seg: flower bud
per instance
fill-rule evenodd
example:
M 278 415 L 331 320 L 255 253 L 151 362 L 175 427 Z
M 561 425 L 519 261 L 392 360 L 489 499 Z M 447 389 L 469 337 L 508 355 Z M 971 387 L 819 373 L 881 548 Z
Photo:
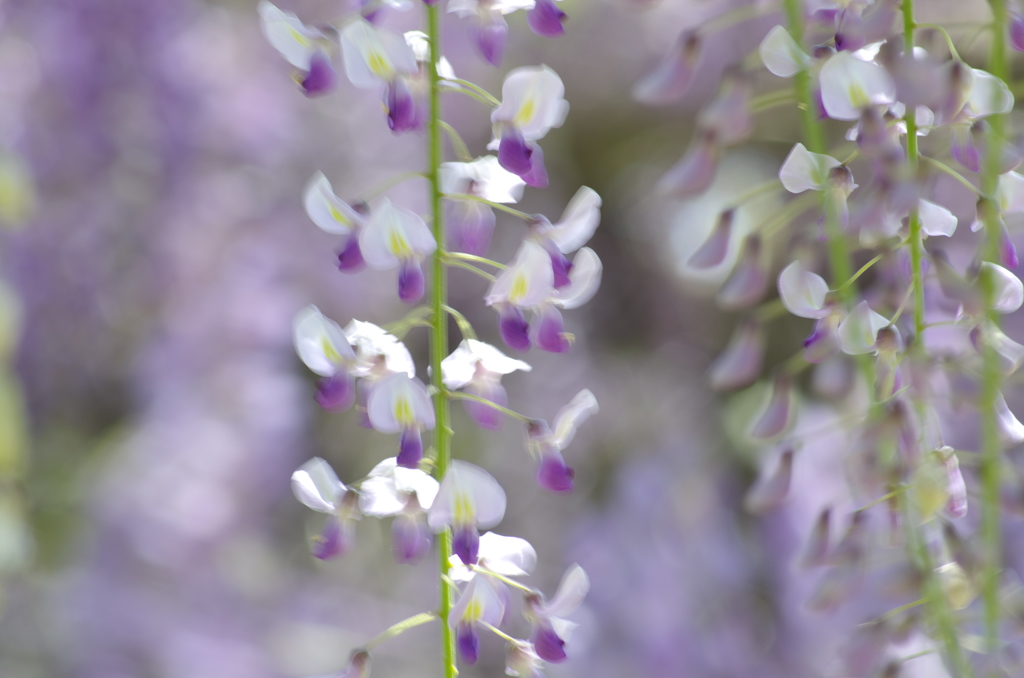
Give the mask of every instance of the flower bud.
M 722 263 L 728 253 L 731 240 L 732 229 L 735 213 L 735 209 L 728 209 L 721 212 L 716 223 L 707 239 L 694 253 L 687 262 L 688 266 L 697 269 L 707 269 L 715 267 Z
M 714 179 L 719 158 L 719 149 L 713 133 L 704 131 L 694 143 L 681 160 L 668 170 L 657 183 L 656 191 L 679 198 L 684 198 L 699 194 L 706 190 Z
M 831 508 L 826 506 L 820 513 L 813 526 L 803 551 L 801 563 L 804 568 L 813 568 L 826 564 L 828 557 L 830 534 Z
M 955 562 L 950 562 L 938 567 L 935 571 L 938 577 L 940 586 L 951 606 L 955 610 L 962 610 L 969 606 L 976 596 L 976 592 L 972 584 L 961 566 Z
M 791 422 L 791 417 L 793 406 L 793 399 L 790 376 L 783 374 L 776 378 L 772 389 L 772 393 L 767 406 L 750 431 L 751 436 L 757 439 L 769 439 L 776 438 L 784 432 Z
M 563 23 L 566 19 L 566 14 L 557 7 L 553 0 L 537 0 L 533 8 L 527 12 L 527 21 L 532 31 L 539 36 L 553 38 L 564 34 Z
M 639 81 L 633 90 L 633 98 L 640 102 L 652 105 L 661 105 L 670 103 L 682 97 L 691 83 L 700 54 L 701 40 L 698 32 L 688 32 L 681 35 L 670 53 L 656 69 Z
M 738 325 L 727 347 L 715 360 L 708 372 L 708 381 L 714 390 L 732 390 L 747 386 L 754 382 L 761 373 L 764 353 L 764 333 L 760 323 L 752 318 L 747 318 Z
M 762 241 L 760 235 L 753 233 L 746 238 L 735 268 L 718 292 L 716 298 L 720 306 L 726 310 L 738 310 L 752 306 L 762 299 L 768 288 L 769 277 L 762 258 Z
M 774 471 L 770 474 L 763 474 L 747 493 L 744 499 L 744 508 L 751 513 L 758 514 L 777 509 L 785 500 L 789 491 L 792 474 L 793 454 L 793 449 L 786 449 L 782 454 Z

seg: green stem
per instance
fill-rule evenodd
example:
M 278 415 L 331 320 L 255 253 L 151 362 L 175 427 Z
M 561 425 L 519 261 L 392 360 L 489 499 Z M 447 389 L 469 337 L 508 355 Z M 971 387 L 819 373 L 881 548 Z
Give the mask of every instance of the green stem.
M 373 638 L 363 645 L 363 649 L 371 650 L 390 639 L 410 629 L 432 621 L 438 619 L 438 615 L 434 613 L 421 613 L 395 624 Z
M 996 410 L 1001 384 L 999 357 L 990 341 L 984 341 L 982 355 L 982 377 L 979 398 L 982 461 L 981 465 L 982 497 L 981 535 L 983 546 L 983 570 L 981 576 L 986 651 L 991 655 L 998 649 L 999 595 L 998 589 L 1002 547 L 1000 529 L 1000 482 L 1001 447 Z M 999 262 L 999 242 L 1002 235 L 998 217 L 999 208 L 995 197 L 1000 169 L 999 164 L 998 140 L 1003 137 L 1004 121 L 1002 114 L 989 117 L 990 128 L 985 146 L 985 165 L 982 170 L 981 189 L 987 203 L 984 216 L 986 243 L 983 257 L 994 264 Z M 1008 73 L 1005 38 L 1005 28 L 1008 24 L 1005 0 L 990 0 L 993 15 L 992 48 L 989 71 L 1005 83 Z M 998 316 L 993 310 L 995 291 L 992 276 L 984 274 L 979 277 L 987 319 L 994 326 L 998 326 Z
M 453 194 L 448 196 L 450 199 L 469 200 L 488 205 L 493 208 L 503 211 L 519 218 L 525 221 L 531 220 L 531 215 L 515 209 L 503 204 L 488 200 L 479 196 L 468 194 Z
M 496 261 L 483 257 L 466 253 L 458 252 L 448 252 L 446 256 L 450 260 L 456 259 L 473 263 L 478 263 L 494 267 L 500 269 L 506 269 L 507 266 Z
M 907 226 L 910 232 L 910 286 L 913 291 L 913 350 L 923 356 L 925 347 L 925 289 L 923 255 L 925 248 L 921 232 L 921 216 L 915 202 L 907 219 Z M 918 175 L 918 119 L 912 107 L 908 107 L 903 119 L 906 123 L 906 163 L 911 177 L 915 180 Z M 915 27 L 913 20 L 913 0 L 903 0 L 903 54 L 913 54 L 913 31 Z M 942 30 L 949 43 L 949 49 L 955 53 L 948 33 Z
M 851 285 L 877 262 L 884 258 L 884 254 L 879 254 L 870 260 L 848 279 L 833 291 L 839 291 Z
M 795 102 L 795 96 L 793 90 L 782 90 L 780 91 L 775 91 L 756 96 L 751 99 L 750 106 L 751 113 L 755 114 L 790 104 Z
M 919 160 L 926 162 L 956 180 L 975 194 L 980 194 L 980 190 L 964 176 L 948 165 L 934 158 L 919 155 Z
M 441 363 L 446 356 L 448 347 L 447 282 L 447 268 L 444 261 L 446 243 L 440 171 L 443 160 L 443 147 L 441 103 L 441 83 L 438 67 L 442 54 L 441 46 L 440 5 L 428 3 L 425 7 L 427 17 L 430 58 L 427 70 L 429 83 L 428 172 L 431 188 L 432 228 L 437 247 L 432 257 L 433 281 L 431 296 L 432 320 L 430 347 L 431 378 L 435 411 L 435 478 L 442 481 L 451 463 L 451 450 L 450 405 L 447 390 L 443 383 Z M 455 678 L 458 672 L 455 663 L 455 640 L 452 628 L 447 622 L 453 601 L 451 588 L 447 583 L 452 547 L 451 530 L 445 529 L 438 537 L 438 556 L 440 588 L 438 614 L 441 621 L 443 672 L 444 678 Z
M 782 187 L 780 180 L 776 178 L 764 182 L 749 189 L 734 200 L 731 204 L 734 209 L 750 201 L 769 193 L 779 192 Z
M 461 162 L 468 162 L 472 161 L 472 156 L 467 146 L 464 141 L 455 129 L 451 125 L 444 121 L 440 121 L 441 125 L 448 137 L 454 152 Z
M 453 391 L 448 394 L 449 398 L 454 399 L 471 401 L 483 404 L 493 408 L 496 410 L 521 421 L 528 422 L 532 420 L 530 417 L 514 411 L 484 398 L 463 392 Z
M 457 78 L 449 81 L 457 84 L 464 88 L 462 91 L 467 94 L 471 92 L 476 96 L 472 97 L 485 104 L 497 107 L 502 103 L 496 97 L 486 90 L 472 82 Z
M 445 258 L 445 260 L 447 265 L 470 271 L 483 278 L 492 282 L 496 280 L 495 276 L 482 270 L 470 263 L 456 259 Z
M 477 336 L 471 325 L 464 315 L 455 309 L 446 305 L 443 309 L 455 319 L 457 324 L 464 339 L 471 339 L 476 340 Z

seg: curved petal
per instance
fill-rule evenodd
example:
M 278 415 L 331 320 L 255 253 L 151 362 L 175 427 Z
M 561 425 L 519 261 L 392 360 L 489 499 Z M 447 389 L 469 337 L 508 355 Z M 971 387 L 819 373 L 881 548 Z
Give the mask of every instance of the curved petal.
M 284 12 L 266 0 L 262 0 L 258 6 L 261 23 L 261 29 L 268 42 L 294 67 L 303 71 L 309 71 L 311 57 L 317 50 L 316 41 L 323 37 L 321 33 L 304 25 L 293 12 Z
M 668 104 L 682 97 L 692 81 L 699 58 L 701 40 L 696 32 L 686 32 L 674 43 L 671 51 L 656 68 L 637 82 L 632 91 L 633 99 L 651 105 Z
M 999 427 L 1000 439 L 1004 445 L 1011 446 L 1024 442 L 1024 424 L 1022 424 L 1008 407 L 1002 394 L 999 394 L 995 407 Z
M 1024 302 L 1024 284 L 1012 272 L 1001 266 L 987 262 L 982 262 L 982 274 L 987 273 L 992 276 L 994 288 L 994 298 L 992 310 L 1001 314 L 1011 313 L 1019 309 Z
M 585 571 L 578 564 L 574 564 L 565 572 L 555 595 L 539 612 L 549 618 L 558 618 L 565 617 L 572 613 L 582 602 L 589 590 L 589 579 Z
M 359 507 L 363 514 L 375 517 L 386 517 L 399 515 L 405 507 L 405 499 L 399 495 L 392 476 L 371 476 L 360 484 Z M 394 464 L 395 457 L 385 460 Z
M 866 301 L 861 301 L 840 323 L 836 332 L 841 350 L 848 355 L 856 355 L 873 352 L 875 348 L 877 334 L 880 329 L 889 325 L 889 321 L 885 318 L 872 310 Z
M 588 389 L 583 389 L 565 406 L 556 415 L 551 444 L 561 450 L 568 446 L 574 437 L 577 427 L 598 411 L 599 407 L 595 395 Z
M 359 244 L 366 263 L 375 269 L 384 270 L 396 267 L 403 261 L 414 258 L 421 258 L 432 253 L 436 248 L 436 242 L 431 231 L 420 216 L 409 210 L 394 206 L 389 200 L 385 199 L 373 213 L 367 224 L 360 232 Z
M 1012 110 L 1014 103 L 1014 97 L 1005 83 L 991 73 L 978 69 L 972 69 L 973 77 L 968 97 L 968 104 L 975 117 L 986 117 L 992 115 L 1004 114 Z
M 560 220 L 546 233 L 564 255 L 577 250 L 589 241 L 599 224 L 602 200 L 596 191 L 583 185 L 576 193 L 567 206 Z
M 478 556 L 480 566 L 498 574 L 509 577 L 525 576 L 534 570 L 537 558 L 535 550 L 527 540 L 518 537 L 504 536 L 491 531 L 481 535 Z
M 822 67 L 819 78 L 823 106 L 829 117 L 838 120 L 856 120 L 860 118 L 863 110 L 871 105 L 888 104 L 895 102 L 896 89 L 893 80 L 884 67 L 876 63 L 859 59 L 850 52 L 840 51 L 831 56 Z
M 744 498 L 744 507 L 749 513 L 760 514 L 778 508 L 786 498 L 789 490 L 792 472 L 793 449 L 787 449 L 783 453 L 775 468 L 771 474 L 763 474 L 748 491 Z
M 330 183 L 322 172 L 317 172 L 308 183 L 304 195 L 304 206 L 309 217 L 320 229 L 333 234 L 344 235 L 363 222 L 363 218 L 351 206 L 339 199 L 333 191 Z
M 334 513 L 340 505 L 340 499 L 345 494 L 347 489 L 327 462 L 321 458 L 315 457 L 305 463 L 291 475 L 291 485 L 294 494 L 299 501 L 312 510 L 323 513 Z
M 415 428 L 433 429 L 435 422 L 434 410 L 426 388 L 419 380 L 411 378 L 406 373 L 395 373 L 384 378 L 376 384 L 370 394 L 367 405 L 369 419 L 375 430 L 384 433 L 392 433 Z
M 372 323 L 353 319 L 344 330 L 346 336 L 356 350 L 360 364 L 359 376 L 367 376 L 377 364 L 379 359 L 383 357 L 385 369 L 389 372 L 399 372 L 415 377 L 415 364 L 406 346 L 394 336 L 382 328 Z
M 957 218 L 950 210 L 935 203 L 923 199 L 919 200 L 919 214 L 922 230 L 927 236 L 952 236 L 956 229 L 958 222 Z
M 491 117 L 492 123 L 509 123 L 519 129 L 524 139 L 528 141 L 536 141 L 544 137 L 551 128 L 561 126 L 568 112 L 569 105 L 564 98 L 564 86 L 558 75 L 546 65 L 535 67 L 523 67 L 515 69 L 507 75 L 503 84 L 501 105 L 493 111 Z
M 487 305 L 504 302 L 522 308 L 531 308 L 539 305 L 551 296 L 554 285 L 554 275 L 548 253 L 538 244 L 527 239 L 522 244 L 514 262 L 498 276 L 485 298 Z
M 403 35 L 374 25 L 359 17 L 340 31 L 340 40 L 346 73 L 352 83 L 357 87 L 367 89 L 375 89 L 383 83 L 391 82 L 400 74 L 412 75 L 419 70 L 414 53 Z
M 827 180 L 830 170 L 840 165 L 839 161 L 829 156 L 810 152 L 801 143 L 797 143 L 790 152 L 784 162 L 779 173 L 779 177 L 785 189 L 792 193 L 799 193 L 809 190 L 820 190 Z
M 581 248 L 574 258 L 570 272 L 568 285 L 558 289 L 552 301 L 556 305 L 565 309 L 573 309 L 581 306 L 593 298 L 600 286 L 602 274 L 602 264 L 597 254 L 589 248 Z
M 715 360 L 708 372 L 708 382 L 714 390 L 730 390 L 749 385 L 754 382 L 761 372 L 764 356 L 764 335 L 762 326 L 756 320 L 748 319 L 739 324 L 724 351 Z
M 797 260 L 787 266 L 779 275 L 778 284 L 779 295 L 783 304 L 789 312 L 799 317 L 819 319 L 830 313 L 825 307 L 826 296 L 829 290 L 828 285 L 822 277 L 805 269 L 801 261 Z
M 450 162 L 441 164 L 441 178 L 442 192 L 447 195 L 458 194 L 472 194 L 493 202 L 506 203 L 515 203 L 521 198 L 525 183 L 519 176 L 501 167 L 498 158 L 492 155 L 487 155 L 470 162 Z
M 455 460 L 444 477 L 437 495 L 428 513 L 428 524 L 435 533 L 451 525 L 473 525 L 485 528 L 491 527 L 500 522 L 504 515 L 506 504 L 505 492 L 493 477 L 478 466 L 459 460 Z
M 293 322 L 293 340 L 297 354 L 310 370 L 324 377 L 331 377 L 347 365 L 356 362 L 356 357 L 345 334 L 335 322 L 325 317 L 316 306 L 310 305 L 298 312 Z
M 792 77 L 797 73 L 808 68 L 812 62 L 810 56 L 805 53 L 783 26 L 777 25 L 767 34 L 760 44 L 759 53 L 762 61 L 769 72 L 779 77 L 788 78 Z

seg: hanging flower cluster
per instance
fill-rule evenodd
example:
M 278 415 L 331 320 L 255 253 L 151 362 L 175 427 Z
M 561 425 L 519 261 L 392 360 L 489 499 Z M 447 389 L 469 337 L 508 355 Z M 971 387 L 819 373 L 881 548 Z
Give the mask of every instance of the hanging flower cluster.
M 545 663 L 564 662 L 571 623 L 566 618 L 582 602 L 589 584 L 582 567 L 572 566 L 552 599 L 518 581 L 532 570 L 537 556 L 525 540 L 486 532 L 503 521 L 507 498 L 499 482 L 481 467 L 451 458 L 449 401 L 461 400 L 471 420 L 485 429 L 498 429 L 509 416 L 525 428 L 525 450 L 534 462 L 539 486 L 559 493 L 573 490 L 575 474 L 561 456 L 581 423 L 598 409 L 594 395 L 584 388 L 549 424 L 511 409 L 502 378 L 532 366 L 479 339 L 463 314 L 448 306 L 446 269 L 455 266 L 475 272 L 491 285 L 480 295 L 498 314 L 497 334 L 511 350 L 569 351 L 573 341 L 561 313 L 585 304 L 597 292 L 603 267 L 596 253 L 586 246 L 600 221 L 601 197 L 582 186 L 557 221 L 513 209 L 526 187 L 545 188 L 549 179 L 540 142 L 550 130 L 563 124 L 569 109 L 560 77 L 546 66 L 516 68 L 506 75 L 500 100 L 473 83 L 458 79 L 449 63 L 439 53 L 439 7 L 426 2 L 427 32 L 395 33 L 381 24 L 384 7 L 409 10 L 411 2 L 366 2 L 361 13 L 315 29 L 264 0 L 258 6 L 265 36 L 296 71 L 295 78 L 307 95 L 327 94 L 336 83 L 336 58 L 353 86 L 380 93 L 387 125 L 394 133 L 425 132 L 428 150 L 427 171 L 401 175 L 389 186 L 416 176 L 430 181 L 433 211 L 426 217 L 379 196 L 350 202 L 339 197 L 327 176 L 319 172 L 309 180 L 302 200 L 311 222 L 339 239 L 337 264 L 340 271 L 397 270 L 397 294 L 401 301 L 418 305 L 430 289 L 429 304 L 417 307 L 388 329 L 354 319 L 343 327 L 311 305 L 297 313 L 293 327 L 295 351 L 317 377 L 315 400 L 327 411 L 356 409 L 361 425 L 398 437 L 396 455 L 380 462 L 362 479 L 344 484 L 324 459 L 312 458 L 292 474 L 292 489 L 301 503 L 326 517 L 313 540 L 313 556 L 324 559 L 342 556 L 355 546 L 356 522 L 363 517 L 391 518 L 393 557 L 399 563 L 418 563 L 436 544 L 439 549 L 441 601 L 440 610 L 408 619 L 381 635 L 388 638 L 411 626 L 441 617 L 444 638 L 467 665 L 478 661 L 480 630 L 493 632 L 508 642 L 507 669 L 510 675 L 540 676 Z M 561 35 L 566 17 L 554 0 L 449 0 L 446 11 L 477 20 L 472 29 L 485 60 L 500 64 L 509 32 L 503 16 L 526 9 L 532 31 L 546 37 Z M 465 95 L 489 107 L 495 154 L 473 158 L 456 131 L 439 119 L 441 94 Z M 497 208 L 523 221 L 523 242 L 507 264 L 489 258 Z M 416 326 L 430 328 L 432 359 L 425 384 L 401 338 Z M 511 587 L 524 594 L 521 608 L 532 633 L 520 640 L 503 632 Z M 366 676 L 375 639 L 353 653 L 346 675 Z M 448 316 L 454 317 L 464 337 L 453 351 L 447 339 Z M 444 162 L 441 129 L 451 138 L 458 161 Z M 445 676 L 455 676 L 455 664 L 445 664 Z
M 804 441 L 794 430 L 808 401 L 841 413 L 847 446 L 837 451 L 857 510 L 844 536 L 834 544 L 829 532 L 840 517 L 829 507 L 812 522 L 803 565 L 823 573 L 809 606 L 833 609 L 851 597 L 872 565 L 893 561 L 892 553 L 873 553 L 873 545 L 883 541 L 903 545 L 902 564 L 926 610 L 923 616 L 900 609 L 868 622 L 887 643 L 898 644 L 897 622 L 934 639 L 953 675 L 971 675 L 971 662 L 959 642 L 970 617 L 958 613 L 979 597 L 987 619 L 997 620 L 1003 562 L 998 546 L 999 514 L 1007 484 L 1000 480 L 1005 449 L 1024 443 L 1024 428 L 1004 400 L 1005 379 L 1024 361 L 1024 348 L 999 328 L 1000 317 L 1020 309 L 1024 296 L 1012 235 L 1007 226 L 1024 208 L 1024 176 L 1016 171 L 1023 157 L 1006 132 L 1003 116 L 1014 108 L 1001 40 L 995 40 L 990 72 L 965 64 L 944 27 L 914 23 L 914 1 L 814 2 L 784 1 L 790 23 L 769 29 L 746 68 L 728 69 L 716 96 L 700 111 L 691 148 L 663 175 L 657 190 L 676 199 L 699 195 L 712 184 L 722 151 L 753 136 L 760 112 L 790 106 L 801 118 L 803 137 L 792 141 L 776 178 L 743 194 L 723 210 L 706 240 L 686 262 L 690 270 L 718 272 L 735 261 L 716 297 L 722 309 L 743 313 L 732 339 L 707 373 L 713 388 L 725 392 L 755 385 L 764 372 L 766 338 L 773 320 L 787 314 L 812 321 L 801 348 L 756 387 L 766 395 L 740 438 L 768 448 L 761 475 L 746 497 L 746 509 L 756 513 L 779 508 L 792 492 Z M 634 98 L 649 104 L 666 104 L 683 97 L 691 83 L 708 29 L 685 31 L 662 64 L 635 85 Z M 981 471 L 963 470 L 964 454 L 945 442 L 954 437 L 963 449 L 965 434 L 948 426 L 948 414 L 967 403 L 977 408 L 977 444 L 970 459 Z M 990 31 L 1009 31 L 1009 45 L 1024 50 L 1020 8 L 995 1 Z M 842 675 L 893 675 L 900 667 L 880 654 L 842 668 Z M 749 204 L 769 193 L 795 196 L 783 207 L 759 222 Z M 990 620 L 984 630 L 986 652 L 993 654 L 1015 641 Z M 823 120 L 845 123 L 846 139 L 828 148 Z M 783 90 L 754 93 L 773 76 L 784 79 Z M 978 503 L 983 528 L 960 521 Z M 984 234 L 973 241 L 958 227 L 968 209 L 970 229 Z M 964 557 L 964 541 L 974 539 L 983 558 Z M 756 224 L 740 232 L 734 226 L 739 214 Z M 923 30 L 946 39 L 921 46 Z M 983 663 L 985 675 L 1002 660 L 990 655 Z M 805 390 L 799 376 L 803 370 L 814 370 Z M 775 270 L 778 298 L 769 300 Z M 780 262 L 770 252 L 785 252 Z

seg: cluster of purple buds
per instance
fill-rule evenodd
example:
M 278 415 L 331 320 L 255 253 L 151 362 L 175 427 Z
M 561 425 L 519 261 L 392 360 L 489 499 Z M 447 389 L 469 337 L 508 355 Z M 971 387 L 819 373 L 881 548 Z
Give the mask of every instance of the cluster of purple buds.
M 582 601 L 590 584 L 582 568 L 572 566 L 552 599 L 518 581 L 533 569 L 537 555 L 525 540 L 484 532 L 503 521 L 507 498 L 499 482 L 481 467 L 450 458 L 449 400 L 462 400 L 469 418 L 484 429 L 498 429 L 509 415 L 525 427 L 525 448 L 536 466 L 537 484 L 555 493 L 573 490 L 575 473 L 562 456 L 580 424 L 598 409 L 596 397 L 585 388 L 548 423 L 510 409 L 502 377 L 532 367 L 479 339 L 463 315 L 448 306 L 443 284 L 434 284 L 429 306 L 417 307 L 394 325 L 397 335 L 372 323 L 353 320 L 344 328 L 310 305 L 294 317 L 294 346 L 302 362 L 318 376 L 315 399 L 325 410 L 340 411 L 355 407 L 361 425 L 399 437 L 396 456 L 381 461 L 361 480 L 344 484 L 324 459 L 312 458 L 292 474 L 292 491 L 303 505 L 326 516 L 313 541 L 313 555 L 324 560 L 343 555 L 354 547 L 357 521 L 364 517 L 391 518 L 393 556 L 398 563 L 415 563 L 441 543 L 442 611 L 420 615 L 396 626 L 404 628 L 439 617 L 466 665 L 478 661 L 480 630 L 489 630 L 508 642 L 508 675 L 542 677 L 544 664 L 564 661 L 571 624 L 566 618 Z M 564 122 L 569 109 L 560 77 L 546 66 L 516 68 L 505 76 L 501 101 L 474 84 L 458 79 L 449 63 L 432 49 L 440 39 L 415 30 L 399 35 L 380 24 L 383 5 L 404 11 L 412 5 L 402 0 L 364 3 L 362 11 L 330 27 L 312 28 L 263 0 L 258 8 L 267 39 L 297 71 L 296 79 L 307 95 L 327 93 L 335 82 L 334 56 L 340 53 L 345 74 L 355 87 L 380 92 L 389 128 L 396 133 L 426 131 L 431 141 L 427 172 L 402 174 L 431 181 L 434 211 L 428 219 L 381 196 L 347 203 L 319 171 L 307 184 L 302 202 L 315 226 L 341 239 L 337 265 L 346 274 L 364 269 L 397 270 L 398 298 L 412 305 L 424 298 L 431 282 L 425 272 L 452 266 L 467 268 L 491 282 L 483 301 L 498 313 L 498 334 L 511 349 L 566 353 L 574 342 L 560 311 L 584 305 L 598 290 L 603 266 L 595 252 L 586 246 L 600 221 L 601 198 L 591 188 L 581 187 L 557 221 L 505 207 L 519 201 L 526 186 L 543 189 L 550 182 L 539 141 Z M 496 66 L 502 61 L 508 30 L 503 15 L 523 8 L 533 31 L 548 38 L 562 34 L 565 16 L 554 0 L 448 0 L 447 12 L 479 18 L 475 41 L 486 59 Z M 442 162 L 438 95 L 463 94 L 490 107 L 494 154 L 472 159 L 456 130 L 446 127 L 460 162 Z M 509 264 L 487 259 L 497 220 L 493 208 L 501 208 L 523 220 L 524 240 Z M 417 366 L 399 337 L 414 327 L 430 327 L 432 347 L 429 386 L 417 378 Z M 521 610 L 532 631 L 519 640 L 502 631 L 510 604 L 510 587 L 523 593 Z M 353 654 L 345 677 L 367 676 L 373 640 Z M 446 344 L 447 313 L 455 317 L 464 338 L 453 351 Z M 437 31 L 437 8 L 426 2 L 432 31 Z M 423 434 L 435 431 L 436 445 L 424 445 Z M 493 275 L 478 266 L 495 267 Z

